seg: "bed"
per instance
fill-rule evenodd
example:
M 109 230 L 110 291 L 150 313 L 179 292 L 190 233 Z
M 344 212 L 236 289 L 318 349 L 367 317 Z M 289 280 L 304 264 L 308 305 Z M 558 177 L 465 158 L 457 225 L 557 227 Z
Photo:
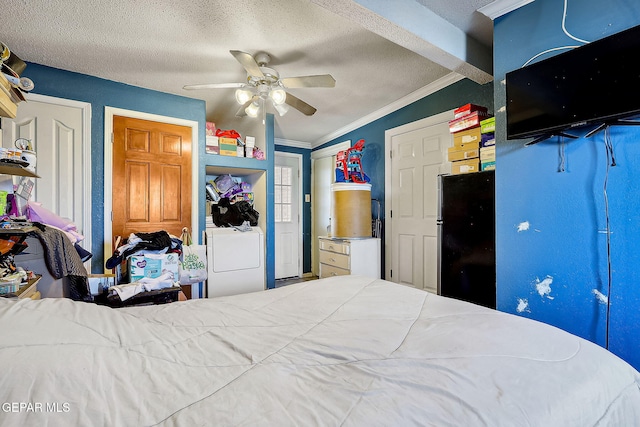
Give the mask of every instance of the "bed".
M 306 282 L 257 293 L 150 306 L 115 309 L 67 299 L 21 300 L 0 300 L 0 360 L 3 370 L 0 380 L 0 424 L 12 426 L 154 426 L 290 426 L 378 426 L 430 425 L 435 426 L 619 426 L 640 425 L 640 374 L 625 362 L 600 347 L 548 325 L 385 281 L 355 275 Z

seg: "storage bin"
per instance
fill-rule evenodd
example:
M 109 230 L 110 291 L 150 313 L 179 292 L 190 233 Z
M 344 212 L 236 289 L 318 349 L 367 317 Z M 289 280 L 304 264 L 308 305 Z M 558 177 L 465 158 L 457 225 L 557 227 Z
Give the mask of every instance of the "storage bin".
M 345 183 L 334 183 L 331 187 L 332 195 L 331 218 L 331 229 L 332 237 L 372 237 L 371 218 L 371 184 Z

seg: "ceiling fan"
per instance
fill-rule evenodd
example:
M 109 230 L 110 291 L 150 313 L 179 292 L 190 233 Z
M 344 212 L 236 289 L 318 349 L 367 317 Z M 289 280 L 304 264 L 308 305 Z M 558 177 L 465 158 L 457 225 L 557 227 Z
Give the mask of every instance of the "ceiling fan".
M 289 93 L 284 89 L 297 88 L 328 87 L 335 87 L 335 80 L 330 74 L 281 78 L 275 69 L 268 67 L 271 57 L 266 53 L 260 52 L 253 55 L 237 50 L 229 51 L 247 72 L 247 83 L 220 83 L 189 85 L 184 86 L 183 89 L 192 90 L 198 89 L 237 88 L 235 93 L 237 101 L 241 106 L 235 115 L 241 117 L 247 115 L 251 117 L 257 117 L 260 107 L 264 107 L 265 101 L 269 100 L 281 117 L 292 107 L 309 116 L 313 115 L 317 110 L 312 106 Z

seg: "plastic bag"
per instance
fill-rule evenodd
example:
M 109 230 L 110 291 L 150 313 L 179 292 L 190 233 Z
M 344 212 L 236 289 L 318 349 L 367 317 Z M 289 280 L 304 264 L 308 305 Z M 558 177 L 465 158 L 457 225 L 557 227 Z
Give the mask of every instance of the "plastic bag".
M 182 238 L 183 244 L 182 248 L 183 252 L 183 256 L 182 261 L 179 266 L 179 281 L 181 285 L 195 284 L 207 280 L 207 266 L 206 245 L 194 245 L 189 232 L 185 226 L 182 231 Z
M 245 221 L 249 222 L 251 226 L 257 226 L 258 224 L 259 214 L 253 207 L 250 202 L 245 201 L 241 201 L 231 204 L 229 198 L 221 198 L 218 204 L 212 205 L 212 218 L 215 225 L 219 227 L 230 227 L 242 225 Z

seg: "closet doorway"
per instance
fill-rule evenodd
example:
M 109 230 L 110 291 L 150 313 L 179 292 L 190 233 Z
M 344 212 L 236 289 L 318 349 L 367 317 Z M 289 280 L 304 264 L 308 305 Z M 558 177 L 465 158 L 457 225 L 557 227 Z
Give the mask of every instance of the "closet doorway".
M 183 163 L 179 166 L 166 161 L 166 166 L 161 167 L 157 179 L 161 182 L 155 191 L 150 187 L 140 189 L 130 188 L 127 192 L 141 195 L 148 194 L 149 199 L 154 198 L 158 204 L 159 216 L 155 217 L 151 207 L 137 207 L 135 213 L 123 217 L 128 219 L 135 218 L 126 228 L 117 230 L 124 235 L 134 228 L 138 231 L 155 231 L 165 228 L 169 233 L 179 236 L 182 226 L 190 227 L 194 240 L 200 241 L 199 205 L 201 198 L 200 190 L 204 187 L 199 183 L 198 142 L 198 122 L 194 121 L 109 107 L 105 107 L 105 157 L 104 203 L 105 207 L 104 236 L 104 254 L 113 254 L 113 237 L 116 233 L 114 226 L 117 214 L 112 211 L 117 208 L 122 208 L 117 202 L 114 192 L 126 192 L 118 180 L 124 173 L 128 180 L 134 173 L 151 176 L 150 165 L 145 166 L 145 159 L 131 161 L 132 170 L 123 173 L 116 165 L 116 156 L 114 147 L 117 116 L 170 125 L 176 125 L 180 128 L 185 127 L 179 137 L 174 130 L 169 131 L 158 149 L 169 156 L 176 157 L 181 150 L 185 150 L 184 155 L 188 154 L 191 163 Z M 186 185 L 178 190 L 176 184 L 169 181 L 178 179 L 178 169 L 190 168 L 188 179 L 181 175 L 179 186 Z M 174 205 L 180 200 L 189 198 L 190 213 L 179 212 L 184 204 L 181 200 L 179 209 Z M 145 139 L 138 134 L 139 138 L 132 148 L 145 151 Z M 160 225 L 162 221 L 153 225 L 144 225 L 147 218 L 153 221 L 157 218 L 168 220 L 166 224 Z M 146 132 L 144 128 L 132 125 L 132 132 Z M 189 147 L 177 143 L 185 138 L 189 138 Z M 136 204 L 139 200 L 141 206 L 145 206 L 146 201 L 135 199 Z M 177 223 L 182 223 L 181 227 L 177 229 Z M 118 172 L 120 177 L 113 176 Z M 167 159 L 160 159 L 162 163 Z M 128 237 L 128 233 L 122 237 Z
M 282 152 L 276 152 L 274 162 L 274 209 L 275 231 L 275 280 L 279 279 L 302 276 L 302 222 L 301 218 L 302 208 L 301 186 L 302 156 L 298 154 Z
M 85 238 L 78 244 L 92 253 L 92 225 L 91 132 L 91 104 L 83 102 L 35 94 L 27 94 L 27 101 L 20 104 L 16 119 L 1 118 L 2 146 L 13 149 L 15 140 L 19 138 L 25 138 L 31 141 L 31 145 L 37 156 L 36 174 L 42 178 L 35 178 L 30 200 L 41 203 L 43 207 L 61 217 L 70 219 Z M 12 182 L 18 183 L 19 177 L 4 176 L 8 179 L 6 190 L 11 191 Z M 84 265 L 91 272 L 91 259 Z
M 335 181 L 336 154 L 340 151 L 345 150 L 351 147 L 351 141 L 347 140 L 337 144 L 311 152 L 312 172 L 312 192 L 311 196 L 312 212 L 312 240 L 311 244 L 312 252 L 312 271 L 314 276 L 319 276 L 319 263 L 318 236 L 327 236 L 327 228 L 330 224 L 331 218 L 331 186 Z

